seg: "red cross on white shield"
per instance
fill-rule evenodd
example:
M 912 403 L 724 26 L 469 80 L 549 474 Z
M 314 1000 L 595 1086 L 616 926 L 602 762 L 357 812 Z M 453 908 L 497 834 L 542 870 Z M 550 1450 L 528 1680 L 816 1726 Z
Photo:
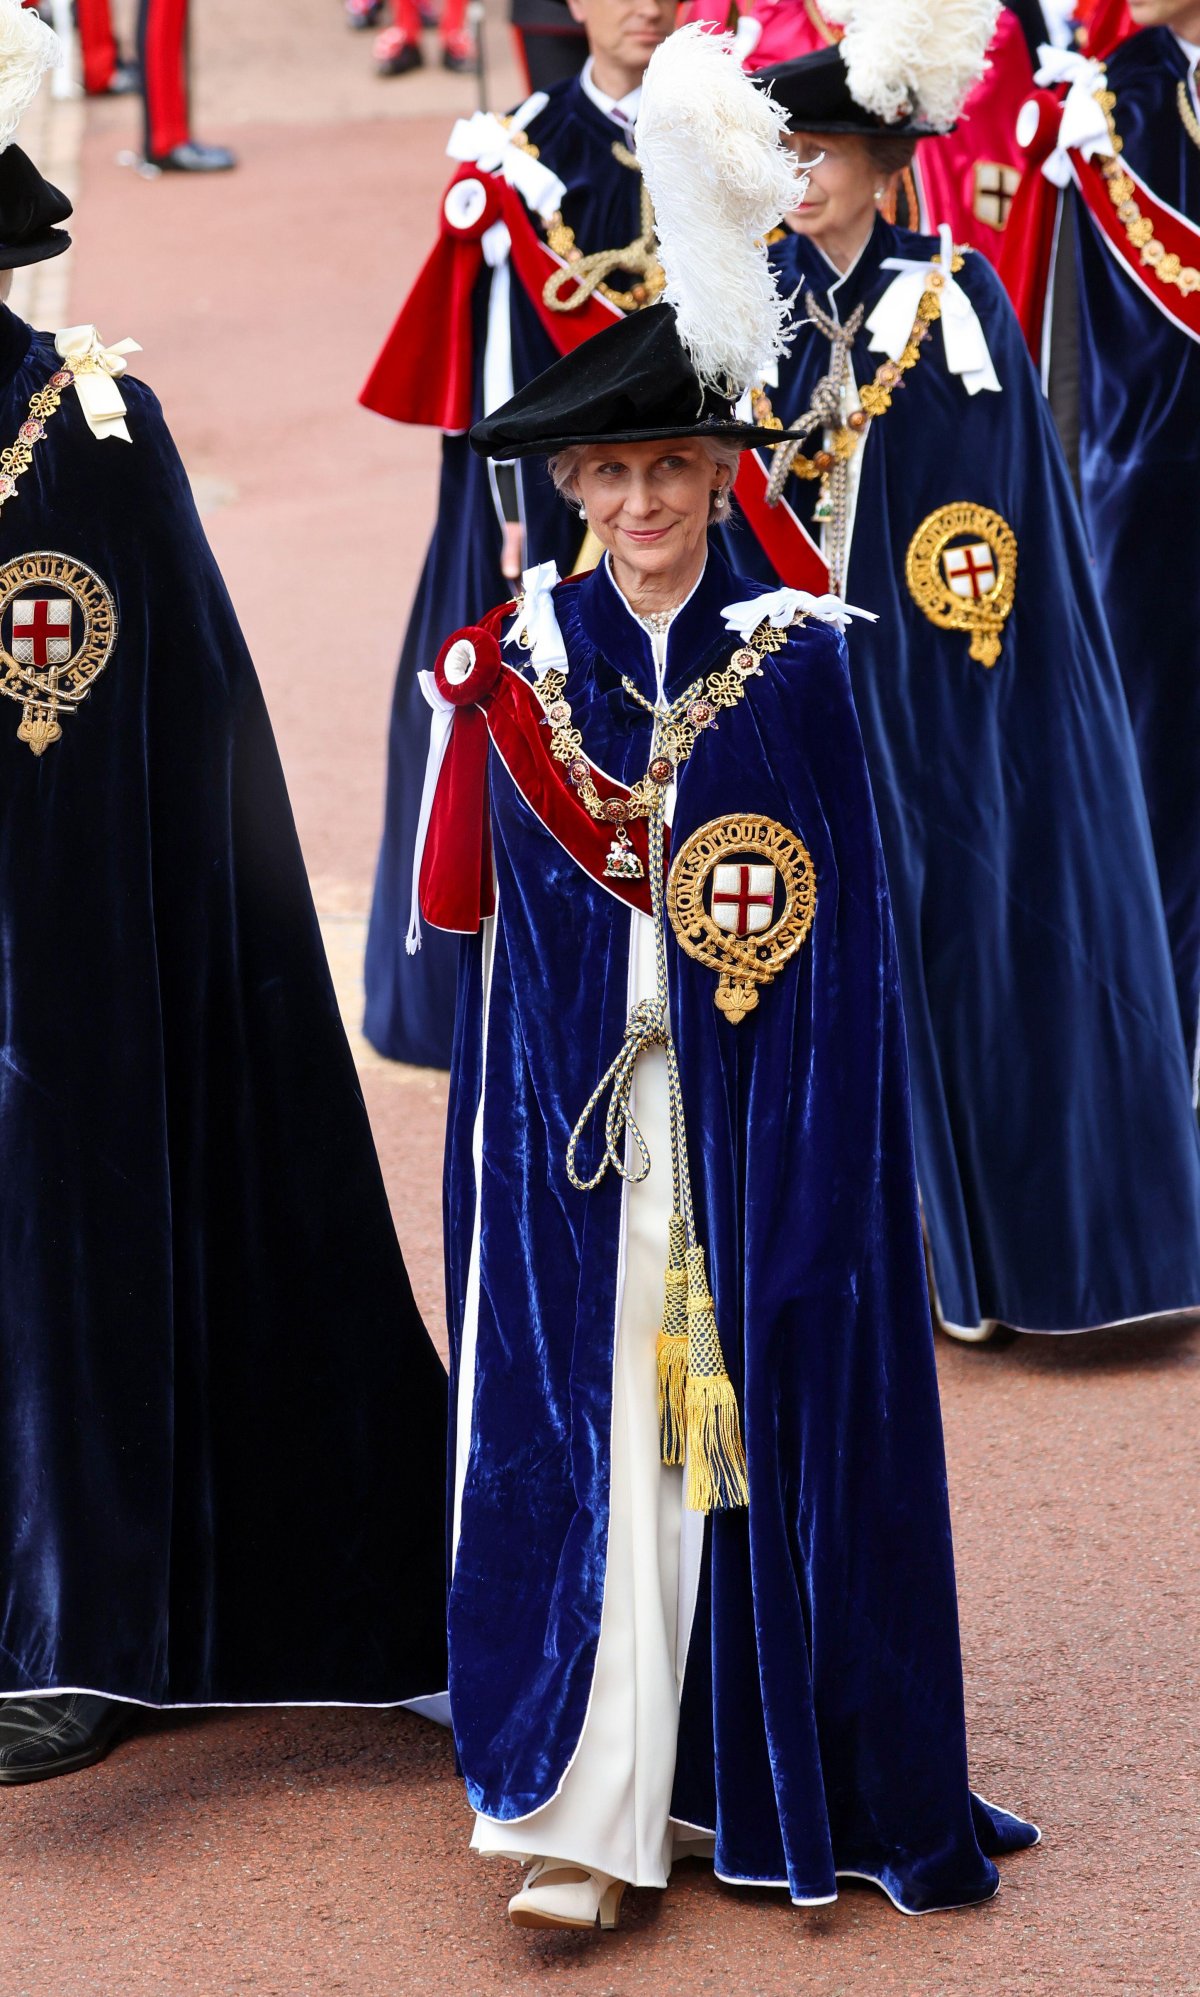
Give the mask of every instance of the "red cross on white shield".
M 773 917 L 776 869 L 769 863 L 733 862 L 719 864 L 713 869 L 711 903 L 712 921 L 720 928 L 739 936 L 756 934 L 770 928 Z
M 28 597 L 14 604 L 12 614 L 12 647 L 14 659 L 20 664 L 41 667 L 66 664 L 72 656 L 72 603 L 68 597 Z
M 967 599 L 980 600 L 994 589 L 997 579 L 994 554 L 986 542 L 978 541 L 947 548 L 942 555 L 943 568 L 947 584 L 954 593 Z

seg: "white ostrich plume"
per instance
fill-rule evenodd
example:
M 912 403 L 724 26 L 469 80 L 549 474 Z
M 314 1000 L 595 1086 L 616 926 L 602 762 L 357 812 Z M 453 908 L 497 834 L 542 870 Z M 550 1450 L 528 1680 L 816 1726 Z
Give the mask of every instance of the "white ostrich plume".
M 674 32 L 655 52 L 646 71 L 636 129 L 637 154 L 653 205 L 661 260 L 666 277 L 664 299 L 675 311 L 679 336 L 705 388 L 736 395 L 757 380 L 786 347 L 787 308 L 774 283 L 763 238 L 803 197 L 803 174 L 782 140 L 786 115 L 741 69 L 732 38 L 691 24 Z
M 833 22 L 845 25 L 841 48 L 851 96 L 864 109 L 889 123 L 911 112 L 927 124 L 943 129 L 953 125 L 971 88 L 982 78 L 988 66 L 986 56 L 1001 10 L 1000 0 L 822 0 L 822 12 Z
M 59 39 L 34 10 L 23 8 L 18 0 L 0 0 L 0 152 L 6 149 L 12 141 L 21 119 L 32 103 L 45 72 L 62 64 L 63 52 Z

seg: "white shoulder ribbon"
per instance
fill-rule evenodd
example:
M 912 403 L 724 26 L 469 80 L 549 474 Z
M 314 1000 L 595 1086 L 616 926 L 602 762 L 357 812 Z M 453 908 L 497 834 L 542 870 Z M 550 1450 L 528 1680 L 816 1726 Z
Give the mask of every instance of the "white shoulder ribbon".
M 909 342 L 920 299 L 933 269 L 940 269 L 944 280 L 940 289 L 941 321 L 947 370 L 961 379 L 969 395 L 985 390 L 1000 392 L 1001 385 L 994 368 L 981 323 L 969 297 L 952 272 L 954 246 L 951 228 L 944 223 L 939 230 L 940 247 L 938 255 L 930 261 L 889 257 L 881 268 L 898 272 L 865 324 L 872 335 L 870 350 L 885 352 L 894 362 L 899 360 Z
M 802 618 L 812 618 L 844 629 L 850 619 L 857 618 L 872 622 L 879 621 L 876 614 L 850 605 L 837 596 L 829 594 L 815 596 L 805 590 L 784 587 L 725 607 L 722 614 L 727 629 L 735 632 L 746 644 L 765 619 L 778 629 L 788 628 Z
M 523 575 L 521 605 L 504 638 L 505 646 L 527 639 L 531 665 L 539 681 L 548 670 L 565 670 L 569 662 L 554 606 L 553 593 L 560 580 L 556 564 L 552 560 L 526 570 Z
M 1043 44 L 1039 49 L 1040 66 L 1034 80 L 1039 87 L 1052 88 L 1065 82 L 1069 87 L 1062 109 L 1062 116 L 1056 146 L 1042 165 L 1042 173 L 1059 189 L 1067 188 L 1073 178 L 1069 152 L 1077 151 L 1087 160 L 1098 154 L 1111 154 L 1112 144 L 1105 115 L 1096 101 L 1096 92 L 1104 87 L 1105 67 L 1074 50 Z M 1018 143 L 1023 142 L 1022 122 L 1026 111 L 1033 112 L 1036 125 L 1036 102 L 1023 108 L 1017 129 Z
M 127 442 L 132 441 L 125 419 L 126 407 L 115 381 L 126 369 L 126 355 L 142 351 L 139 343 L 127 338 L 110 347 L 104 346 L 94 325 L 83 325 L 60 330 L 55 337 L 55 350 L 75 374 L 74 384 L 82 409 L 93 435 L 100 439 L 115 437 Z
M 476 110 L 469 119 L 456 120 L 447 147 L 447 155 L 458 163 L 476 165 L 482 172 L 497 173 L 517 192 L 530 210 L 546 221 L 560 208 L 567 190 L 564 183 L 527 149 L 514 144 L 512 134 L 522 130 L 547 101 L 544 93 L 536 93 L 515 115 L 508 128 L 493 114 Z
M 409 922 L 405 940 L 406 953 L 412 957 L 420 948 L 422 939 L 419 897 L 421 868 L 438 780 L 452 731 L 455 708 L 440 694 L 433 671 L 420 671 L 417 676 L 421 693 L 431 710 L 430 735 L 413 857 Z

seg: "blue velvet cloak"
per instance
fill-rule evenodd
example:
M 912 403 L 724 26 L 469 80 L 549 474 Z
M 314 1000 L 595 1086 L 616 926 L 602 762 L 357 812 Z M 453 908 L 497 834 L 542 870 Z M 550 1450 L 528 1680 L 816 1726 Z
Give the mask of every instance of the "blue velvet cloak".
M 912 1911 L 986 1898 L 998 1882 L 989 1854 L 1027 1844 L 1034 1832 L 969 1795 L 949 1511 L 913 1165 L 903 1026 L 887 889 L 843 644 L 827 626 L 798 628 L 680 771 L 673 843 L 724 812 L 763 812 L 802 836 L 816 866 L 817 908 L 810 939 L 737 1027 L 715 1009 L 716 975 L 680 953 L 668 929 L 669 975 L 699 1218 L 727 1363 L 742 1406 L 750 1507 L 711 1518 L 684 1688 L 674 1814 L 716 1833 L 715 1870 L 730 1881 L 785 1884 L 800 1902 L 832 1896 L 837 1871 L 868 1875 Z M 611 1173 L 590 1196 L 571 1190 L 563 1163 L 572 1123 L 621 1042 L 628 1005 L 630 910 L 587 877 L 546 831 L 493 755 L 490 809 L 499 896 L 486 1039 L 481 1030 L 481 940 L 465 944 L 449 1122 L 446 1208 L 453 1393 L 466 1311 L 473 1226 L 479 1221 L 479 1301 L 472 1428 L 450 1602 L 451 1705 L 470 1801 L 501 1820 L 520 1819 L 553 1797 L 578 1741 L 591 1686 L 604 1590 L 613 1364 L 624 1192 Z M 555 597 L 570 664 L 568 695 L 589 756 L 626 784 L 647 768 L 650 721 L 620 687 L 623 673 L 653 697 L 651 648 L 603 569 Z M 668 638 L 666 697 L 729 660 L 721 607 L 755 592 L 715 555 Z M 481 1179 L 475 1180 L 471 1142 L 484 1072 Z
M 0 567 L 37 550 L 57 551 L 92 566 L 113 594 L 120 628 L 109 665 L 39 759 L 17 737 L 21 705 L 0 700 L 0 1695 L 63 1685 L 151 1703 L 390 1702 L 444 1688 L 444 1375 L 412 1300 L 328 971 L 275 748 L 256 678 L 154 395 L 124 378 L 132 443 L 94 439 L 70 390 L 0 518 Z M 51 342 L 0 308 L 0 439 L 7 445 L 58 362 Z
M 443 438 L 437 520 L 401 652 L 390 720 L 386 810 L 367 944 L 365 1034 L 377 1050 L 390 1058 L 443 1068 L 449 1066 L 457 966 L 456 945 L 428 931 L 419 954 L 410 958 L 403 947 L 409 916 L 412 859 L 428 739 L 428 711 L 417 683 L 418 671 L 431 669 L 445 634 L 475 620 L 510 593 L 499 567 L 503 528 L 487 462 L 472 453 L 465 434 Z M 586 253 L 629 244 L 640 232 L 641 176 L 614 160 L 613 143 L 630 138 L 588 98 L 576 78 L 550 91 L 548 103 L 526 130 L 541 159 L 568 187 L 562 213 Z M 564 576 L 574 570 L 586 530 L 555 494 L 541 459 L 515 465 L 529 561 L 554 561 Z M 519 390 L 559 357 L 514 271 L 510 293 L 513 387 Z M 483 416 L 483 362 L 492 272 L 482 268 L 473 299 L 475 378 L 472 421 Z
M 1082 202 L 1076 201 L 1076 251 L 1080 304 L 1080 496 L 1137 741 L 1173 957 L 1176 986 L 1188 1054 L 1194 1059 L 1200 1036 L 1200 510 L 1197 497 L 1196 439 L 1200 425 L 1200 345 L 1152 304 L 1106 246 Z M 1177 91 L 1189 65 L 1173 33 L 1161 26 L 1139 32 L 1117 50 L 1106 65 L 1124 157 L 1158 197 L 1195 222 L 1200 222 L 1200 155 L 1178 115 Z
M 907 1023 L 917 1161 L 940 1303 L 948 1321 L 968 1327 L 990 1318 L 1035 1331 L 1069 1331 L 1200 1303 L 1200 1154 L 1172 988 L 1168 947 L 1132 733 L 1061 450 L 1010 305 L 986 260 L 969 255 L 960 276 L 983 325 L 1003 392 L 970 395 L 946 369 L 939 329 L 866 439 L 845 595 L 880 618 L 852 625 L 849 660 L 891 886 Z M 1017 535 L 1016 595 L 997 664 L 988 669 L 969 657 L 967 633 L 934 627 L 905 584 L 905 550 L 927 515 L 956 500 L 997 510 Z M 807 286 L 844 320 L 861 300 L 870 311 L 893 277 L 879 266 L 890 255 L 931 257 L 936 244 L 879 222 L 859 262 L 843 280 L 808 241 L 791 233 L 775 248 L 784 292 Z M 773 401 L 785 425 L 806 411 L 830 353 L 822 334 L 800 330 Z M 743 521 L 728 537 L 736 563 L 764 577 L 774 574 Z M 858 381 L 870 380 L 881 360 L 860 333 L 852 356 Z M 817 487 L 791 479 L 788 497 L 804 519 Z

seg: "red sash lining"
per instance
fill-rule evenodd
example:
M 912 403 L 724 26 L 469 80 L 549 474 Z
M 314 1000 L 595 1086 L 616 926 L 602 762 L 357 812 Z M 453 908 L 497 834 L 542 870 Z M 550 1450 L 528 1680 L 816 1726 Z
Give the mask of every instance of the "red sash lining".
M 1142 262 L 1140 252 L 1130 243 L 1109 193 L 1109 183 L 1098 160 L 1084 160 L 1074 151 L 1070 156 L 1076 184 L 1109 249 L 1155 306 L 1193 340 L 1200 341 L 1200 288 L 1188 295 L 1158 279 L 1154 267 Z M 1140 212 L 1153 224 L 1155 237 L 1184 264 L 1200 270 L 1200 229 L 1186 217 L 1156 196 L 1122 156 L 1118 162 L 1119 170 L 1134 183 Z
M 628 841 L 644 867 L 642 879 L 628 882 L 605 875 L 605 866 L 618 826 L 594 819 L 574 794 L 563 771 L 551 753 L 549 732 L 536 691 L 513 668 L 505 666 L 492 692 L 476 707 L 458 708 L 435 794 L 420 873 L 420 910 L 432 927 L 464 934 L 476 933 L 483 918 L 495 912 L 487 787 L 487 746 L 490 742 L 523 798 L 555 841 L 595 884 L 641 914 L 651 915 L 647 820 L 638 818 L 625 824 Z M 630 790 L 588 762 L 600 797 L 628 799 Z
M 783 498 L 775 508 L 767 503 L 768 474 L 756 452 L 749 449 L 743 452 L 733 491 L 748 523 L 783 583 L 821 596 L 830 589 L 830 572 L 817 544 L 790 505 Z
M 509 232 L 511 266 L 560 357 L 625 316 L 595 292 L 576 311 L 554 312 L 543 302 L 544 285 L 553 274 L 569 267 L 538 234 L 521 197 L 499 176 L 465 164 L 454 173 L 447 189 L 464 180 L 478 180 L 487 192 L 487 207 L 469 230 L 457 230 L 446 220 L 443 194 L 440 237 L 418 276 L 358 398 L 364 406 L 397 421 L 439 428 L 460 435 L 471 428 L 474 357 L 471 304 L 473 291 L 483 265 L 482 234 L 497 221 L 503 221 Z

